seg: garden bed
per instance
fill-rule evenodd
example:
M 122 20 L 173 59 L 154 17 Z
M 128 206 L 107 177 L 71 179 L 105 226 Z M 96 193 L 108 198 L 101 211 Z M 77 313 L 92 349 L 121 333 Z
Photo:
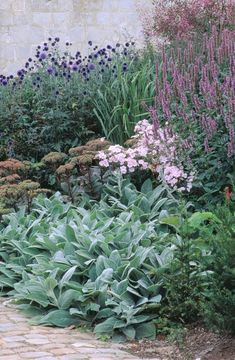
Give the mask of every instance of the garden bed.
M 208 331 L 203 327 L 199 325 L 189 327 L 189 329 L 183 343 L 181 345 L 173 344 L 165 340 L 163 336 L 158 336 L 156 341 L 150 341 L 144 340 L 137 342 L 132 342 L 127 346 L 131 353 L 143 358 L 158 358 L 162 360 L 187 360 L 191 359 L 204 360 L 234 360 L 235 356 L 235 338 L 228 335 L 224 335 Z

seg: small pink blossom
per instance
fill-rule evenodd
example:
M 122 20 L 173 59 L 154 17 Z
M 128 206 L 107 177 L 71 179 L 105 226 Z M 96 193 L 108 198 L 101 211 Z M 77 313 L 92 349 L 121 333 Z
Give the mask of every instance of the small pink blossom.
M 110 165 L 108 160 L 103 160 L 99 162 L 100 166 L 103 167 L 109 167 L 109 165 Z
M 125 166 L 121 166 L 120 168 L 120 172 L 123 174 L 126 174 L 127 172 L 127 168 Z
M 139 164 L 143 170 L 144 170 L 148 169 L 149 165 L 148 162 L 145 161 L 141 159 L 141 160 L 138 161 Z
M 134 168 L 129 168 L 129 172 L 132 173 L 137 169 Z
M 98 156 L 99 159 L 102 160 L 106 159 L 106 153 L 105 155 L 104 151 L 99 151 Z
M 138 164 L 136 160 L 131 158 L 130 158 L 128 159 L 127 160 L 127 166 L 130 168 L 134 168 L 138 166 Z

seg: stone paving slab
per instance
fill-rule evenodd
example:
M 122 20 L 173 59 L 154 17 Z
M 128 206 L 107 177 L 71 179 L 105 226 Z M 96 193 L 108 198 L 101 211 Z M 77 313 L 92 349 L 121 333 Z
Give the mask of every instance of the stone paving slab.
M 121 345 L 117 344 L 102 342 L 97 340 L 93 334 L 89 333 L 82 333 L 75 329 L 65 329 L 40 326 L 33 326 L 29 325 L 27 318 L 22 315 L 17 309 L 12 306 L 7 306 L 6 299 L 0 298 L 0 360 L 139 360 L 140 358 L 132 355 L 121 349 Z

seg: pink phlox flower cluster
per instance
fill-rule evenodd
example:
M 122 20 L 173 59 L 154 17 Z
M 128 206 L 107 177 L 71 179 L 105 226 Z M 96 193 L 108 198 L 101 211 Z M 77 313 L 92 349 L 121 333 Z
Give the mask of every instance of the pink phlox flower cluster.
M 193 173 L 187 174 L 183 167 L 182 163 L 179 159 L 177 152 L 177 146 L 179 142 L 178 136 L 172 133 L 171 129 L 168 126 L 154 130 L 154 126 L 146 120 L 138 122 L 134 130 L 135 134 L 133 137 L 135 140 L 135 145 L 129 149 L 119 145 L 110 146 L 107 150 L 98 152 L 96 157 L 99 161 L 99 165 L 102 167 L 119 168 L 122 174 L 133 173 L 138 169 L 143 170 L 150 170 L 155 173 L 162 174 L 165 182 L 171 187 L 181 191 L 185 190 L 190 191 L 192 186 L 194 175 Z

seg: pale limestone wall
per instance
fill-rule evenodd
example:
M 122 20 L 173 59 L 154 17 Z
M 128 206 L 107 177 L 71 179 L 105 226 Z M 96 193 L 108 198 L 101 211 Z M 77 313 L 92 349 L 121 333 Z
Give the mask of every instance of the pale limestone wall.
M 93 40 L 97 45 L 104 46 L 110 42 L 121 41 L 131 37 L 141 43 L 142 36 L 141 29 L 141 22 L 137 10 L 137 4 L 141 2 L 141 6 L 147 7 L 151 4 L 152 0 L 0 0 L 0 73 L 4 73 L 15 72 L 18 67 L 22 67 L 28 57 L 32 55 L 36 46 L 44 41 L 50 36 L 52 37 L 59 36 L 63 42 L 68 41 L 72 42 L 73 46 L 72 50 L 80 50 L 87 52 L 87 44 L 88 40 Z

